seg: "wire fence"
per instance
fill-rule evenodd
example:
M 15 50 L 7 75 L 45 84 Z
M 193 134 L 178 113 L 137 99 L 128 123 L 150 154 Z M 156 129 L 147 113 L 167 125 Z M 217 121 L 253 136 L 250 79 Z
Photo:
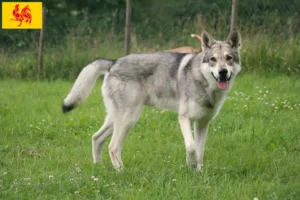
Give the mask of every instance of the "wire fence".
M 175 3 L 164 2 L 156 3 L 151 3 L 133 6 L 132 11 L 132 23 L 133 31 L 145 40 L 153 39 L 159 37 L 167 40 L 172 36 L 179 36 L 175 34 L 186 34 L 186 29 L 189 29 L 189 33 L 194 32 L 199 33 L 201 29 L 205 28 L 216 33 L 217 36 L 222 37 L 226 35 L 230 26 L 231 4 L 231 0 L 220 0 L 208 1 L 191 0 L 187 1 L 174 1 Z M 300 17 L 297 8 L 299 1 L 293 0 L 268 2 L 268 1 L 255 0 L 250 2 L 240 0 L 239 8 L 238 27 L 247 34 L 254 34 L 259 32 L 264 34 L 280 36 L 285 35 L 298 35 L 300 28 Z M 50 45 L 60 43 L 64 36 L 70 33 L 75 29 L 77 34 L 87 35 L 88 34 L 92 35 L 98 32 L 112 32 L 123 38 L 125 22 L 125 13 L 126 7 L 115 7 L 108 12 L 96 12 L 91 13 L 84 9 L 76 12 L 72 11 L 58 13 L 54 13 L 52 9 L 47 9 L 45 28 L 46 43 Z M 0 37 L 1 45 L 9 47 L 16 46 L 19 48 L 23 46 L 27 49 L 30 44 L 39 41 L 36 39 L 40 33 L 35 30 L 19 30 L 15 31 L 9 30 L 1 30 Z
M 115 7 L 108 12 L 90 12 L 84 9 L 76 12 L 72 11 L 57 13 L 47 8 L 43 33 L 44 37 L 45 55 L 44 59 L 45 65 L 43 71 L 40 70 L 41 76 L 50 80 L 59 78 L 72 80 L 86 63 L 99 56 L 111 58 L 116 58 L 124 55 L 125 7 Z M 191 33 L 199 34 L 201 30 L 206 29 L 216 38 L 225 40 L 230 30 L 231 0 L 191 0 L 174 3 L 150 3 L 146 6 L 136 5 L 132 7 L 132 21 L 131 40 L 132 52 L 143 53 L 163 50 L 185 46 L 200 47 L 198 43 L 190 37 Z M 265 64 L 270 65 L 279 72 L 284 72 L 283 68 L 290 68 L 291 72 L 299 74 L 300 65 L 298 61 L 290 62 L 298 57 L 299 47 L 300 18 L 296 8 L 300 1 L 292 0 L 287 0 L 282 4 L 277 0 L 271 1 L 254 0 L 250 2 L 243 0 L 239 0 L 238 25 L 243 37 L 251 37 L 256 44 L 248 47 L 247 52 L 244 52 L 244 60 L 248 69 L 257 68 L 265 69 Z M 33 78 L 38 73 L 37 60 L 40 35 L 40 30 L 0 30 L 0 55 L 3 61 L 0 65 L 0 77 Z M 288 41 L 280 44 L 282 48 L 290 49 L 286 53 L 285 58 L 278 56 L 279 47 L 269 38 L 276 38 L 276 41 Z M 291 42 L 286 39 L 299 37 Z M 257 39 L 258 35 L 263 42 L 259 43 Z M 264 61 L 258 64 L 257 60 Z

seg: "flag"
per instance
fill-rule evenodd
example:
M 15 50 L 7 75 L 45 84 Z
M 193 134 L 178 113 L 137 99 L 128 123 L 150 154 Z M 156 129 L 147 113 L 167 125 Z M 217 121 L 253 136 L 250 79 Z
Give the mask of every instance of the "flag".
M 42 29 L 42 21 L 43 15 L 42 2 L 2 2 L 2 29 Z

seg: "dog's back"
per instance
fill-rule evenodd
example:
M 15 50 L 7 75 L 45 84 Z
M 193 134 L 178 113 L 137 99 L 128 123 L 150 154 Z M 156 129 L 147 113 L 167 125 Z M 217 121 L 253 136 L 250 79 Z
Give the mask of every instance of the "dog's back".
M 116 102 L 120 101 L 120 106 L 124 105 L 126 98 L 130 98 L 129 101 L 135 101 L 135 103 L 141 103 L 147 105 L 152 105 L 177 111 L 178 107 L 178 72 L 181 61 L 185 56 L 193 57 L 193 54 L 175 53 L 166 53 L 158 52 L 160 53 L 148 54 L 134 54 L 118 59 L 111 69 L 109 73 L 105 78 L 105 83 L 103 87 L 103 95 L 115 99 Z M 131 99 L 131 96 L 134 96 L 135 100 Z M 137 99 L 141 102 L 136 102 Z

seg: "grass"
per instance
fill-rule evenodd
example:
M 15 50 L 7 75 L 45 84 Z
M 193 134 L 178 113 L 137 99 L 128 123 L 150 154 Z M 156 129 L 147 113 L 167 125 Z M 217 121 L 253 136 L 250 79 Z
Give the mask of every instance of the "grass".
M 108 141 L 105 145 L 103 155 L 103 165 L 93 165 L 91 154 L 91 136 L 102 124 L 105 112 L 99 92 L 100 80 L 85 104 L 65 116 L 61 111 L 61 103 L 73 83 L 61 81 L 48 82 L 7 80 L 0 80 L 0 125 L 1 129 L 0 152 L 0 199 L 167 199 L 255 199 L 298 199 L 300 195 L 300 132 L 299 128 L 300 118 L 300 82 L 298 77 L 277 76 L 271 77 L 255 74 L 239 76 L 225 104 L 217 118 L 211 125 L 205 151 L 204 168 L 202 172 L 196 172 L 185 166 L 185 153 L 183 139 L 180 132 L 176 114 L 153 108 L 145 108 L 141 118 L 126 139 L 122 156 L 125 167 L 124 172 L 115 172 L 111 164 L 107 150 Z

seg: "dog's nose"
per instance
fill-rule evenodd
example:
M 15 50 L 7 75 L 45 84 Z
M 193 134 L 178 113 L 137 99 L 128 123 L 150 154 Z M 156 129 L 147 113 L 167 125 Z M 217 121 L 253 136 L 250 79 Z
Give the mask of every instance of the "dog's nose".
M 222 76 L 226 76 L 228 72 L 229 71 L 225 68 L 221 68 L 219 71 L 219 75 Z

